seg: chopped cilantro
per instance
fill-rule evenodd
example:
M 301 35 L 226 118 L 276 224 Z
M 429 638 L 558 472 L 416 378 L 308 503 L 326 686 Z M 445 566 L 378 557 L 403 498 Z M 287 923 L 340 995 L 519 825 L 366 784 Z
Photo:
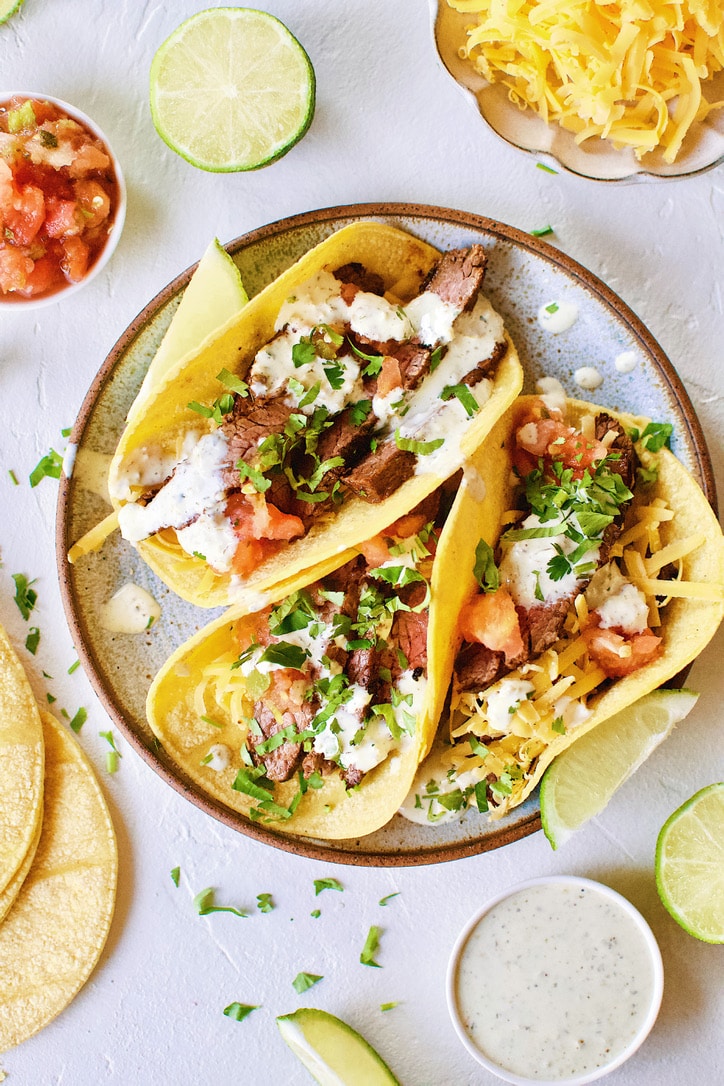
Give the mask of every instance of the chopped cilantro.
M 651 467 L 647 468 L 640 466 L 636 469 L 637 478 L 642 485 L 648 485 L 657 481 L 659 472 L 658 469 L 658 465 L 652 465 Z
M 219 729 L 223 729 L 224 725 L 209 717 L 204 715 L 203 714 L 200 718 L 203 722 L 208 724 L 213 727 Z
M 253 468 L 241 458 L 235 465 L 240 474 L 242 480 L 246 478 L 251 482 L 257 492 L 262 493 L 269 489 L 271 485 L 271 480 L 265 478 L 263 474 L 257 469 Z
M 305 972 L 299 972 L 292 982 L 295 991 L 299 994 L 303 993 L 323 979 L 323 975 L 317 975 Z
M 18 486 L 19 484 L 18 480 L 13 470 L 9 468 L 8 474 L 14 486 Z
M 360 426 L 366 419 L 369 415 L 372 409 L 372 400 L 364 399 L 350 405 L 349 410 L 349 418 L 353 425 Z
M 668 447 L 673 429 L 673 425 L 669 423 L 657 423 L 653 422 L 648 424 L 641 434 L 640 441 L 643 446 L 652 453 L 660 451 L 664 446 Z
M 202 552 L 197 551 L 193 551 L 193 556 L 201 561 L 206 562 L 206 556 L 201 553 Z
M 549 224 L 542 228 L 536 229 L 530 231 L 531 236 L 536 237 L 543 237 L 554 233 L 553 227 Z
M 242 380 L 224 367 L 217 376 L 217 380 L 221 382 L 227 389 L 238 394 L 243 398 L 247 397 L 249 393 L 248 385 Z
M 380 1005 L 380 1009 L 383 1013 L 390 1010 L 393 1009 L 399 1005 L 399 1001 L 384 1003 Z
M 67 670 L 67 674 L 70 675 L 72 674 L 79 668 L 80 664 L 79 660 L 76 660 Z
M 38 627 L 31 627 L 26 638 L 25 645 L 26 649 L 33 655 L 36 654 L 40 639 L 40 631 Z
M 56 697 L 49 693 L 46 693 L 46 697 L 48 704 L 52 704 L 57 700 Z
M 407 438 L 402 435 L 398 428 L 395 432 L 395 443 L 400 450 L 412 452 L 416 455 L 430 455 L 444 444 L 444 438 L 440 438 L 429 441 L 419 441 L 412 438 Z
M 197 912 L 201 916 L 208 915 L 213 913 L 224 912 L 230 913 L 239 917 L 245 918 L 247 914 L 231 906 L 218 906 L 214 903 L 215 891 L 213 887 L 207 887 L 196 895 L 193 900 L 193 905 Z
M 314 880 L 315 896 L 318 896 L 323 890 L 333 890 L 342 892 L 344 888 L 340 882 L 335 878 L 331 877 L 319 879 Z
M 309 651 L 295 644 L 274 643 L 267 646 L 258 661 L 277 664 L 282 667 L 297 670 L 303 669 L 305 662 L 309 657 Z
M 532 570 L 533 574 L 535 578 L 535 584 L 534 595 L 535 599 L 541 602 L 544 602 L 544 596 L 541 588 L 540 581 L 540 575 L 541 575 L 539 570 Z
M 37 602 L 37 593 L 31 587 L 36 581 L 29 581 L 25 575 L 21 574 L 13 574 L 12 577 L 15 583 L 16 587 L 14 598 L 16 604 L 21 613 L 22 617 L 27 621 Z
M 480 407 L 470 389 L 465 383 L 453 385 L 448 385 L 444 387 L 440 395 L 440 399 L 444 401 L 450 400 L 453 396 L 457 398 L 466 411 L 468 418 L 474 417 L 480 409 Z
M 87 710 L 81 706 L 77 711 L 73 717 L 69 722 L 69 726 L 74 733 L 78 734 L 82 728 L 87 719 Z M 118 755 L 117 750 L 115 755 Z M 102 735 L 105 733 L 98 733 Z
M 292 350 L 292 361 L 295 368 L 299 368 L 303 365 L 310 364 L 314 362 L 317 356 L 315 347 L 310 338 L 311 337 L 302 337 L 301 341 L 293 345 Z
M 545 307 L 545 311 L 550 314 L 555 314 L 559 309 L 559 305 L 555 302 L 553 302 L 546 306 Z
M 119 752 L 115 751 L 108 751 L 106 755 L 106 769 L 108 773 L 112 775 L 117 771 L 119 764 Z
M 60 478 L 62 467 L 62 456 L 55 450 L 51 448 L 49 452 L 42 458 L 30 474 L 29 479 L 31 487 L 36 487 L 43 478 L 48 477 L 56 479 Z
M 261 1005 L 250 1005 L 237 1002 L 231 1002 L 223 1011 L 224 1015 L 234 1020 L 241 1022 L 256 1009 Z
M 315 918 L 315 919 L 320 917 L 321 915 L 321 910 L 319 909 L 314 909 L 310 914 L 311 917 Z
M 494 593 L 499 587 L 499 573 L 495 562 L 492 548 L 485 540 L 480 539 L 476 547 L 473 572 L 479 586 L 484 593 Z
M 257 906 L 260 912 L 265 913 L 271 912 L 275 908 L 271 893 L 261 893 L 257 895 Z
M 558 717 L 553 720 L 551 726 L 552 730 L 557 733 L 561 734 L 565 734 L 566 730 L 564 722 L 562 717 Z
M 541 162 L 536 162 L 536 168 L 552 174 L 557 174 L 558 172 L 557 170 Z
M 431 352 L 430 359 L 430 373 L 433 373 L 438 367 L 442 359 L 442 349 L 439 345 Z
M 394 892 L 387 895 L 380 899 L 381 900 L 377 903 L 381 906 L 386 906 L 391 899 L 397 896 L 399 896 L 399 892 Z
M 380 968 L 379 964 L 373 959 L 379 945 L 379 939 L 382 929 L 373 925 L 369 930 L 364 946 L 360 955 L 360 963 L 373 967 Z
M 170 876 L 175 886 L 178 887 L 180 878 L 180 868 L 181 867 L 177 866 L 171 869 Z

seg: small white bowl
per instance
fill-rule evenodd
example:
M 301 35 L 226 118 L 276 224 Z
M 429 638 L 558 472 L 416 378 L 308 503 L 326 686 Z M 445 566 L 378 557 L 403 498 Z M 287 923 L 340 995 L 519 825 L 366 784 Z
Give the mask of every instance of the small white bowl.
M 126 185 L 120 163 L 111 146 L 107 137 L 95 122 L 82 111 L 61 99 L 47 94 L 21 90 L 0 91 L 0 103 L 4 103 L 15 97 L 48 102 L 56 106 L 71 118 L 84 126 L 98 139 L 102 142 L 110 158 L 117 184 L 118 196 L 113 224 L 103 249 L 99 256 L 82 279 L 74 283 L 68 282 L 67 285 L 49 294 L 37 297 L 9 296 L 0 293 L 0 307 L 18 311 L 46 306 L 66 298 L 86 286 L 105 266 L 115 250 L 121 235 L 125 221 L 127 197 Z
M 663 993 L 663 965 L 658 945 L 648 924 L 629 901 L 605 885 L 583 878 L 568 876 L 553 876 L 523 882 L 488 901 L 471 919 L 457 940 L 451 956 L 447 978 L 447 1001 L 454 1027 L 469 1054 L 493 1074 L 514 1086 L 583 1086 L 604 1076 L 625 1062 L 642 1044 L 656 1021 Z M 605 902 L 619 917 L 619 927 L 614 929 L 614 941 L 624 938 L 624 927 L 631 942 L 629 950 L 640 955 L 648 974 L 649 988 L 640 1002 L 636 1030 L 596 1064 L 579 1071 L 562 1072 L 562 1077 L 547 1078 L 535 1075 L 542 1062 L 537 1055 L 532 1056 L 528 1071 L 519 1065 L 514 1071 L 494 1059 L 473 1041 L 460 1006 L 459 981 L 463 956 L 478 926 L 498 906 L 518 896 L 542 899 L 535 888 L 552 888 L 563 900 L 562 887 L 579 892 L 570 924 L 574 927 L 579 923 L 588 941 L 557 978 L 560 988 L 552 984 L 552 969 L 546 964 L 545 972 L 532 926 L 537 920 L 528 920 L 513 911 L 508 922 L 520 924 L 519 940 L 500 929 L 494 942 L 489 931 L 481 944 L 483 954 L 506 938 L 513 939 L 514 959 L 505 969 L 503 983 L 496 983 L 494 965 L 480 970 L 480 988 L 484 990 L 484 999 L 496 999 L 503 1016 L 495 1022 L 514 1019 L 516 1007 L 516 976 L 529 989 L 535 1010 L 529 1018 L 510 1025 L 515 1034 L 516 1059 L 520 1061 L 521 1041 L 526 1029 L 530 1029 L 536 1054 L 553 1050 L 558 1042 L 561 1061 L 575 1051 L 573 1045 L 564 1053 L 564 1043 L 561 1039 L 563 1009 L 559 1017 L 553 1004 L 558 993 L 568 993 L 576 971 L 583 969 L 593 960 L 595 945 L 581 907 L 594 910 Z M 598 984 L 611 1009 L 621 1007 L 621 990 L 618 982 L 605 983 L 599 971 L 588 981 L 587 996 Z M 546 1009 L 551 1009 L 554 1024 L 543 1040 L 534 1032 L 544 1030 L 542 1019 Z M 563 942 L 570 946 L 573 932 L 569 926 Z M 500 1034 L 503 1028 L 498 1023 L 489 1030 L 492 1035 Z M 610 955 L 614 967 L 613 943 L 603 952 Z M 576 1001 L 573 1013 L 589 1000 Z M 541 982 L 539 987 L 536 968 L 541 969 Z M 524 994 L 518 992 L 518 1011 Z M 572 1043 L 584 1047 L 585 1039 Z M 555 914 L 559 920 L 563 914 L 557 910 Z M 485 1023 L 478 1018 L 479 1027 Z

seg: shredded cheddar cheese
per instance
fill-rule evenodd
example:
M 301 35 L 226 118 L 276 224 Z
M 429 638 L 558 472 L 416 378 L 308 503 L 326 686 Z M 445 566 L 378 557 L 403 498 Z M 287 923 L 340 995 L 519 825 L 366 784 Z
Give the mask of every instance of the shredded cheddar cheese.
M 616 148 L 632 147 L 638 160 L 659 147 L 667 164 L 675 162 L 689 128 L 724 102 L 710 103 L 703 97 L 701 83 L 724 68 L 724 0 L 623 0 L 617 4 L 581 0 L 447 0 L 455 10 L 477 16 L 477 22 L 467 27 L 467 42 L 459 50 L 490 83 L 501 82 L 507 87 L 510 100 L 522 110 L 531 108 L 547 123 L 557 123 L 574 134 L 577 144 L 594 137 L 610 139 Z

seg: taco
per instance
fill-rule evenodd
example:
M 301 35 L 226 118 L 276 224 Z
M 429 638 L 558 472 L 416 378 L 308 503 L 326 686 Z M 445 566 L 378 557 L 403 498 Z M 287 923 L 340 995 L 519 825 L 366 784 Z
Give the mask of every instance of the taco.
M 444 253 L 391 226 L 364 221 L 347 226 L 318 245 L 255 297 L 194 356 L 184 358 L 132 410 L 110 470 L 110 491 L 123 537 L 136 546 L 147 563 L 181 597 L 204 608 L 241 601 L 243 591 L 267 589 L 382 531 L 391 521 L 410 510 L 458 470 L 520 390 L 523 371 L 501 320 L 481 291 L 487 257 L 481 244 Z
M 258 612 L 231 609 L 177 650 L 155 678 L 146 700 L 149 723 L 167 753 L 199 787 L 226 805 L 286 833 L 329 839 L 351 838 L 370 833 L 390 820 L 407 793 L 419 762 L 430 746 L 441 713 L 452 664 L 452 616 L 448 610 L 436 556 L 446 513 L 454 498 L 453 488 L 440 488 L 415 509 L 347 555 L 345 562 L 309 584 L 300 579 L 297 587 Z
M 549 763 L 578 737 L 676 675 L 698 655 L 716 631 L 724 613 L 724 540 L 714 512 L 694 480 L 666 446 L 671 426 L 612 412 L 553 393 L 540 397 L 522 397 L 497 424 L 484 448 L 474 458 L 449 524 L 447 539 L 463 536 L 469 541 L 467 556 L 457 558 L 461 579 L 467 569 L 466 599 L 459 613 L 449 720 L 428 761 L 421 766 L 402 813 L 416 821 L 443 821 L 472 806 L 496 819 L 523 801 L 535 787 Z M 445 569 L 451 566 L 442 546 L 438 559 Z

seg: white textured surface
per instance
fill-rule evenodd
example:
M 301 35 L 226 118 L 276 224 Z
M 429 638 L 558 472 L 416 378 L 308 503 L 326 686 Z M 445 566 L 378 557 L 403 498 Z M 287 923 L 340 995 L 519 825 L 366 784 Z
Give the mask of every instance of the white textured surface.
M 444 866 L 394 871 L 334 867 L 270 850 L 217 825 L 165 786 L 119 738 L 124 757 L 113 779 L 103 769 L 106 745 L 97 734 L 109 724 L 81 671 L 65 675 L 75 656 L 62 614 L 53 554 L 54 482 L 29 490 L 26 475 L 72 421 L 99 365 L 123 329 L 166 282 L 198 259 L 214 233 L 224 242 L 272 220 L 316 207 L 373 200 L 416 201 L 470 210 L 528 230 L 553 224 L 554 243 L 603 278 L 642 318 L 679 370 L 704 425 L 724 492 L 722 344 L 724 340 L 724 174 L 721 169 L 686 181 L 613 187 L 537 170 L 534 159 L 513 150 L 486 131 L 435 59 L 424 0 L 279 0 L 267 6 L 300 37 L 319 77 L 317 113 L 308 135 L 286 158 L 260 173 L 214 176 L 194 170 L 165 147 L 153 129 L 147 105 L 147 74 L 154 49 L 183 18 L 209 3 L 118 0 L 29 0 L 0 32 L 3 86 L 35 89 L 67 99 L 93 116 L 109 136 L 124 166 L 130 196 L 125 234 L 109 267 L 77 297 L 36 312 L 0 314 L 0 619 L 20 646 L 27 632 L 12 598 L 14 571 L 38 578 L 40 646 L 36 659 L 24 656 L 40 699 L 49 688 L 71 714 L 82 704 L 89 710 L 81 741 L 97 766 L 115 817 L 121 856 L 120 894 L 112 935 L 99 967 L 77 1000 L 40 1035 L 0 1058 L 10 1084 L 92 1086 L 103 1083 L 274 1086 L 312 1082 L 277 1035 L 273 1017 L 302 1005 L 324 1007 L 362 1030 L 388 1060 L 405 1086 L 470 1086 L 494 1082 L 458 1044 L 444 1006 L 446 960 L 459 928 L 486 897 L 526 877 L 569 872 L 601 879 L 628 896 L 650 921 L 662 946 L 667 984 L 660 1019 L 642 1051 L 606 1081 L 614 1084 L 708 1086 L 724 1081 L 722 950 L 693 941 L 670 920 L 656 898 L 652 863 L 656 833 L 668 814 L 695 790 L 724 776 L 720 718 L 724 691 L 722 631 L 695 667 L 689 684 L 703 692 L 694 714 L 619 793 L 604 814 L 556 855 L 540 833 L 498 852 Z M 191 908 L 193 894 L 213 884 L 221 901 L 251 909 L 248 920 L 223 913 L 200 919 Z M 383 927 L 378 971 L 359 965 L 359 953 L 371 923 Z M 264 1005 L 242 1024 L 226 1019 L 221 1010 L 233 1000 Z M 290 983 L 300 969 L 324 975 L 324 981 L 300 997 Z M 314 896 L 313 878 L 339 877 L 346 890 Z M 267 916 L 252 911 L 257 893 L 272 892 L 277 908 Z M 176 890 L 168 872 L 178 864 L 183 874 Z M 382 909 L 378 899 L 397 890 L 400 894 Z M 396 1000 L 399 1007 L 382 1014 L 379 1004 Z M 12 487 L 8 468 L 22 481 Z

